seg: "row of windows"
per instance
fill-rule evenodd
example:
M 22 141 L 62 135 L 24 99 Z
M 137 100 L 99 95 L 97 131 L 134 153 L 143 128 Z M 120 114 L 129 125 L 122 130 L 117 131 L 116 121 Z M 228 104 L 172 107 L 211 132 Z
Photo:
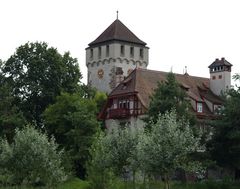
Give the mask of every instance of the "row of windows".
M 216 66 L 218 67 L 211 68 L 211 72 L 217 71 L 221 71 L 225 68 L 222 66 Z
M 222 79 L 222 75 L 218 75 L 218 79 Z M 215 80 L 216 78 L 216 76 L 212 76 L 212 80 Z
M 120 54 L 121 56 L 125 56 L 125 46 L 123 45 L 121 45 L 120 50 Z M 140 58 L 143 59 L 144 57 L 144 52 L 142 48 L 140 48 L 139 53 Z M 102 51 L 101 47 L 98 47 L 98 58 L 101 58 L 102 56 Z M 133 59 L 134 55 L 134 47 L 130 47 L 130 57 L 132 57 Z M 106 57 L 109 57 L 109 45 L 107 45 L 106 48 Z M 90 57 L 92 60 L 93 56 L 93 49 L 90 49 Z

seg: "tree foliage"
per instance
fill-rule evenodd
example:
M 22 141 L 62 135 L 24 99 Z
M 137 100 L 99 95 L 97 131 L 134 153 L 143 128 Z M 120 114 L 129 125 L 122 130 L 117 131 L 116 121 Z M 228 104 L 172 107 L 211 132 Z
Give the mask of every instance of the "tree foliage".
M 211 153 L 213 157 L 217 162 L 221 166 L 230 168 L 235 169 L 239 171 L 240 169 L 240 113 L 240 87 L 236 88 L 238 89 L 233 89 L 233 88 L 228 91 L 226 100 L 224 104 L 224 108 L 221 113 L 220 120 L 217 120 L 215 124 L 215 132 L 211 141 L 208 146 Z M 239 79 L 239 75 L 236 75 L 235 79 Z
M 144 136 L 140 141 L 137 147 L 141 161 L 146 172 L 150 173 L 154 175 L 162 175 L 167 184 L 169 179 L 172 172 L 178 168 L 182 168 L 185 170 L 189 169 L 193 170 L 193 164 L 190 164 L 191 160 L 189 157 L 190 154 L 197 151 L 199 148 L 199 139 L 194 136 L 192 130 L 191 130 L 187 121 L 181 119 L 177 121 L 177 115 L 175 111 L 171 111 L 159 116 L 156 123 L 152 122 L 151 131 Z
M 72 58 L 68 52 L 61 55 L 54 47 L 49 47 L 46 43 L 42 42 L 42 43 L 37 42 L 35 43 L 27 43 L 17 48 L 15 54 L 10 57 L 4 65 L 3 72 L 13 90 L 12 93 L 15 97 L 19 99 L 19 107 L 23 112 L 28 121 L 34 122 L 40 126 L 42 121 L 41 116 L 42 113 L 48 105 L 54 103 L 56 95 L 57 97 L 62 92 L 67 92 L 72 93 L 79 90 L 79 83 L 81 78 L 81 74 L 79 70 L 78 64 L 76 59 Z
M 88 158 L 89 154 L 89 149 L 93 141 L 96 132 L 97 132 L 99 124 L 96 118 L 96 113 L 97 109 L 94 101 L 90 99 L 83 98 L 78 94 L 63 93 L 56 98 L 56 103 L 51 105 L 46 109 L 44 113 L 45 127 L 49 134 L 55 136 L 56 140 L 61 146 L 65 148 L 74 162 L 75 168 L 79 176 L 83 177 L 84 173 L 84 168 L 85 162 Z
M 134 178 L 135 172 L 139 169 L 136 157 L 137 156 L 136 147 L 138 143 L 138 137 L 143 131 L 143 129 L 136 128 L 127 126 L 122 128 L 115 123 L 105 134 L 103 133 L 100 134 L 95 141 L 93 146 L 91 148 L 91 158 L 88 162 L 88 176 L 93 186 L 99 187 L 98 183 L 102 183 L 104 188 L 109 187 L 114 178 L 118 177 L 125 178 L 127 173 L 132 172 Z
M 29 184 L 33 185 L 35 184 L 54 185 L 59 182 L 64 180 L 66 176 L 63 169 L 62 165 L 61 158 L 63 151 L 58 151 L 58 146 L 55 142 L 54 138 L 48 139 L 47 135 L 37 131 L 33 127 L 29 126 L 21 130 L 16 129 L 16 134 L 13 143 L 9 144 L 6 140 L 2 140 L 0 144 L 1 148 L 0 153 L 0 165 L 1 169 L 6 169 L 12 176 L 12 184 Z
M 176 80 L 175 75 L 171 72 L 166 76 L 166 81 L 159 83 L 158 82 L 158 87 L 155 89 L 154 94 L 150 97 L 151 99 L 147 115 L 147 119 L 145 120 L 148 122 L 152 122 L 150 121 L 156 122 L 158 118 L 159 114 L 163 114 L 172 109 L 175 109 L 177 114 L 178 118 L 184 117 L 185 119 L 189 120 L 190 124 L 191 125 L 195 124 L 195 117 L 190 111 L 190 104 L 187 98 L 186 92 L 182 89 Z
M 0 137 L 1 137 L 5 136 L 8 140 L 10 142 L 12 141 L 14 133 L 15 128 L 22 128 L 25 124 L 26 122 L 22 112 L 17 106 L 15 100 L 15 99 L 12 94 L 12 89 L 10 85 L 6 82 L 6 78 L 4 76 L 2 72 L 2 65 L 0 61 Z

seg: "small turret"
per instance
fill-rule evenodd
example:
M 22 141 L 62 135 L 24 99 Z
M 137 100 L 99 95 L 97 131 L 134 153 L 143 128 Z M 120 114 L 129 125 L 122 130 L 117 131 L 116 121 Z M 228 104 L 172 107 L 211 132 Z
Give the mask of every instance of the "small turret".
M 208 67 L 210 71 L 210 89 L 217 95 L 219 95 L 227 90 L 231 87 L 231 70 L 232 64 L 230 63 L 224 58 L 218 59 L 218 58 Z

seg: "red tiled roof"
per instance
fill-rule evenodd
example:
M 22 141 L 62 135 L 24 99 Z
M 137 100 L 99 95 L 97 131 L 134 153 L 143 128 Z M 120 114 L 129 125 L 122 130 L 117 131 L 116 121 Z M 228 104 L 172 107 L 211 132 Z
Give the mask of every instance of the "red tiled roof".
M 158 82 L 166 81 L 165 80 L 166 76 L 168 72 L 157 71 L 138 68 L 137 68 L 127 77 L 125 81 L 128 80 L 128 82 L 127 83 L 123 82 L 116 87 L 110 94 L 109 97 L 113 96 L 124 95 L 122 94 L 137 92 L 138 96 L 142 103 L 146 108 L 148 107 L 150 102 L 150 98 L 149 97 L 153 94 L 154 90 L 157 86 Z M 181 75 L 183 74 L 175 74 L 176 79 L 179 83 L 180 85 L 184 87 L 187 91 L 188 96 L 196 101 L 202 102 L 203 100 L 201 94 L 202 96 L 202 90 L 209 91 L 206 96 L 207 96 L 209 100 L 210 96 L 212 99 L 217 98 L 217 102 L 220 98 L 218 97 L 212 93 L 209 89 L 209 79 L 207 78 L 191 76 L 187 74 Z
M 114 40 L 128 42 L 146 46 L 146 43 L 141 40 L 132 32 L 118 19 L 116 19 L 99 37 L 89 44 L 89 46 L 93 46 L 97 44 Z

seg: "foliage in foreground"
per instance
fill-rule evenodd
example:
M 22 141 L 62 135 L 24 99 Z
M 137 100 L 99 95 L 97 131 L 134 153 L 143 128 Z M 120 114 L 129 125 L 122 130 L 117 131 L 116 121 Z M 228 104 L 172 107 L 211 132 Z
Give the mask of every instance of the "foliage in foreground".
M 229 168 L 235 170 L 235 178 L 238 179 L 240 178 L 240 121 L 240 87 L 237 87 L 237 89 L 233 89 L 233 88 L 228 91 L 226 100 L 224 106 L 224 108 L 221 113 L 221 119 L 216 121 L 215 132 L 212 139 L 209 143 L 208 148 L 211 153 L 212 157 L 220 166 Z M 238 74 L 233 77 L 239 81 L 240 81 L 240 77 Z
M 203 182 L 186 183 L 176 182 L 171 182 L 170 184 L 172 189 L 239 189 L 240 185 L 240 183 L 236 182 L 226 181 L 205 181 Z M 51 187 L 51 189 L 93 189 L 89 184 L 87 181 L 83 181 L 79 179 L 75 178 L 67 181 L 54 187 Z M 159 181 L 150 181 L 152 182 L 144 183 L 137 183 L 135 187 L 139 189 L 160 189 L 164 188 L 164 183 Z M 110 189 L 134 189 L 134 186 L 132 182 L 129 182 L 117 181 L 113 183 L 113 187 Z M 49 187 L 40 187 L 20 186 L 16 186 L 14 187 L 0 187 L 0 189 L 49 189 Z
M 91 150 L 91 155 L 92 159 L 88 162 L 88 173 L 90 182 L 94 188 L 109 188 L 113 187 L 112 183 L 116 180 L 121 178 L 132 179 L 133 183 L 136 183 L 136 173 L 138 173 L 138 180 L 144 181 L 150 176 L 160 176 L 166 180 L 166 187 L 169 187 L 168 182 L 172 173 L 179 168 L 189 171 L 193 171 L 197 170 L 202 166 L 197 162 L 193 162 L 190 157 L 191 153 L 195 152 L 199 148 L 199 139 L 194 136 L 192 131 L 189 127 L 188 123 L 183 120 L 177 120 L 177 116 L 175 111 L 173 111 L 164 115 L 159 115 L 157 122 L 151 125 L 151 130 L 144 131 L 127 125 L 125 128 L 120 128 L 120 125 L 116 125 L 103 135 L 103 133 L 98 137 Z
M 53 186 L 67 178 L 62 165 L 61 157 L 64 151 L 58 151 L 58 146 L 55 142 L 55 138 L 48 139 L 47 135 L 37 131 L 37 130 L 30 126 L 26 126 L 23 130 L 17 130 L 12 144 L 10 144 L 5 140 L 1 140 L 0 146 L 0 167 L 3 175 L 7 175 L 4 180 L 1 181 L 6 183 L 4 184 L 18 185 L 22 184 L 35 185 L 37 184 Z

